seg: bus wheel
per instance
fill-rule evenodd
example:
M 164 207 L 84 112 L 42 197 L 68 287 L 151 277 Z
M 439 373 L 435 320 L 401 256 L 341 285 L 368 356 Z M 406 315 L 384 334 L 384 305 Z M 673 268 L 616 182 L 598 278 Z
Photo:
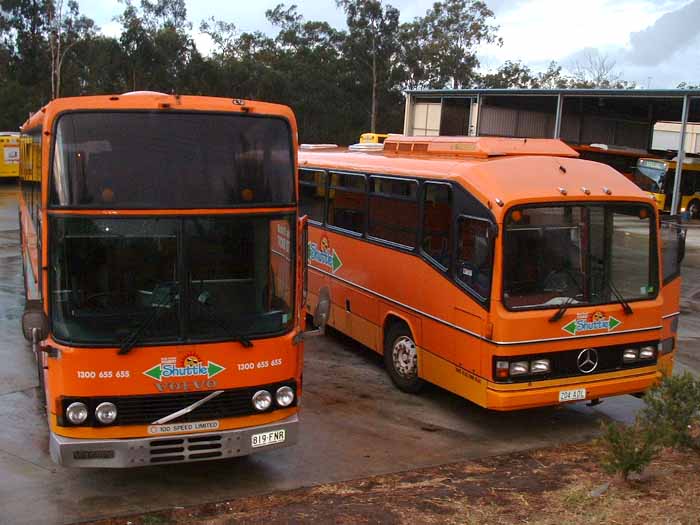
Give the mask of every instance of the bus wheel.
M 696 200 L 694 200 L 689 203 L 688 208 L 689 215 L 691 219 L 700 219 L 700 201 Z
M 384 358 L 385 365 L 390 376 L 393 382 L 400 390 L 410 393 L 418 393 L 424 384 L 424 381 L 418 377 L 418 363 L 417 348 L 410 331 L 404 324 L 395 324 L 388 329 L 385 339 Z

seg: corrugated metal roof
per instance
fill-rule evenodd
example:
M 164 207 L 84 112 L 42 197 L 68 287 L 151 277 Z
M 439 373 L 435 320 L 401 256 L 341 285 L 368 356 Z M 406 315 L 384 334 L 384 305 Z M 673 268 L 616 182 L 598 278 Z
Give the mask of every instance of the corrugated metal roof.
M 700 97 L 700 89 L 572 89 L 526 89 L 514 88 L 512 89 L 442 89 L 408 90 L 404 93 L 416 96 L 424 96 L 428 97 L 449 95 L 453 96 L 498 95 L 521 96 L 555 96 L 559 95 L 570 96 L 586 96 L 597 97 L 604 96 L 609 97 L 613 96 L 631 98 L 643 97 L 654 98 L 676 98 L 681 99 L 685 96 Z

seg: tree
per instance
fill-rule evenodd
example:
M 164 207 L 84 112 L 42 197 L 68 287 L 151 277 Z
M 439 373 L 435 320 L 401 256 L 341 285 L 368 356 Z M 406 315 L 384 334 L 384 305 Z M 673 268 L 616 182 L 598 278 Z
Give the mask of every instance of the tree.
M 184 0 L 141 0 L 141 5 L 138 9 L 130 0 L 123 0 L 125 7 L 124 11 L 118 19 L 123 27 L 120 43 L 126 54 L 130 67 L 129 76 L 131 90 L 144 89 L 171 92 L 186 88 L 182 81 L 182 77 L 190 62 L 198 52 L 189 34 L 191 23 L 187 21 Z
M 70 0 L 67 5 L 68 10 L 64 12 L 64 0 L 55 0 L 47 3 L 46 10 L 48 33 L 48 38 L 51 62 L 50 68 L 51 88 L 51 99 L 60 97 L 61 87 L 61 72 L 68 52 L 76 45 L 82 41 L 93 36 L 98 29 L 92 20 L 79 14 L 79 8 L 77 2 Z
M 573 78 L 571 87 L 582 88 L 605 88 L 632 89 L 636 87 L 636 84 L 622 79 L 622 74 L 616 70 L 616 61 L 606 54 L 602 54 L 594 49 L 585 49 L 580 59 L 575 61 L 573 65 Z
M 346 54 L 354 62 L 363 66 L 364 70 L 369 73 L 371 97 L 370 124 L 370 131 L 375 132 L 377 128 L 380 90 L 384 92 L 391 90 L 390 80 L 392 73 L 392 67 L 399 49 L 399 40 L 397 34 L 399 27 L 399 10 L 390 5 L 383 6 L 380 0 L 336 0 L 337 5 L 345 11 L 349 32 L 346 42 Z
M 405 75 L 415 87 L 441 88 L 448 87 L 457 88 L 472 87 L 477 77 L 476 71 L 479 65 L 476 53 L 477 45 L 484 43 L 494 43 L 501 45 L 503 40 L 495 34 L 499 27 L 489 24 L 494 15 L 484 2 L 476 0 L 445 0 L 434 3 L 424 16 L 402 26 L 402 56 L 408 70 Z
M 530 88 L 537 87 L 537 77 L 534 76 L 530 68 L 519 61 L 515 62 L 507 61 L 494 73 L 486 74 L 481 76 L 477 81 L 480 88 Z

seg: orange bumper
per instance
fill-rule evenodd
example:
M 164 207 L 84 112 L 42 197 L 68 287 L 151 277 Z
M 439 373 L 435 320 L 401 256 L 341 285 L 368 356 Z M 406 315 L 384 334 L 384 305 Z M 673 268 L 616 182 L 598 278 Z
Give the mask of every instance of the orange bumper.
M 661 374 L 656 367 L 646 367 L 637 370 L 635 375 L 620 376 L 616 374 L 602 374 L 596 379 L 583 382 L 579 378 L 557 381 L 544 381 L 541 386 L 534 383 L 527 383 L 508 385 L 503 385 L 488 383 L 486 395 L 487 408 L 499 411 L 507 411 L 555 405 L 559 404 L 559 392 L 563 390 L 571 390 L 585 387 L 587 400 L 646 391 L 661 378 Z

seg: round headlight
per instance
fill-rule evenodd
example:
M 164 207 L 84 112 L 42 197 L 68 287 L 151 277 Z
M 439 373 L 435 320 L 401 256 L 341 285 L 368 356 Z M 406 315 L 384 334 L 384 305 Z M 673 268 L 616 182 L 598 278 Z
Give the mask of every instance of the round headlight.
M 266 390 L 260 390 L 255 393 L 252 398 L 252 403 L 255 409 L 259 411 L 264 411 L 268 409 L 271 405 L 272 401 L 272 395 Z
M 281 386 L 276 392 L 276 400 L 277 404 L 281 407 L 286 407 L 290 405 L 294 400 L 294 391 L 288 386 Z
M 83 423 L 87 420 L 88 415 L 88 411 L 87 407 L 84 403 L 80 402 L 73 402 L 67 407 L 66 412 L 66 417 L 72 424 L 79 425 Z
M 117 408 L 113 403 L 109 402 L 101 402 L 97 407 L 95 411 L 95 415 L 98 421 L 103 424 L 109 424 L 113 423 L 116 419 L 117 415 Z

